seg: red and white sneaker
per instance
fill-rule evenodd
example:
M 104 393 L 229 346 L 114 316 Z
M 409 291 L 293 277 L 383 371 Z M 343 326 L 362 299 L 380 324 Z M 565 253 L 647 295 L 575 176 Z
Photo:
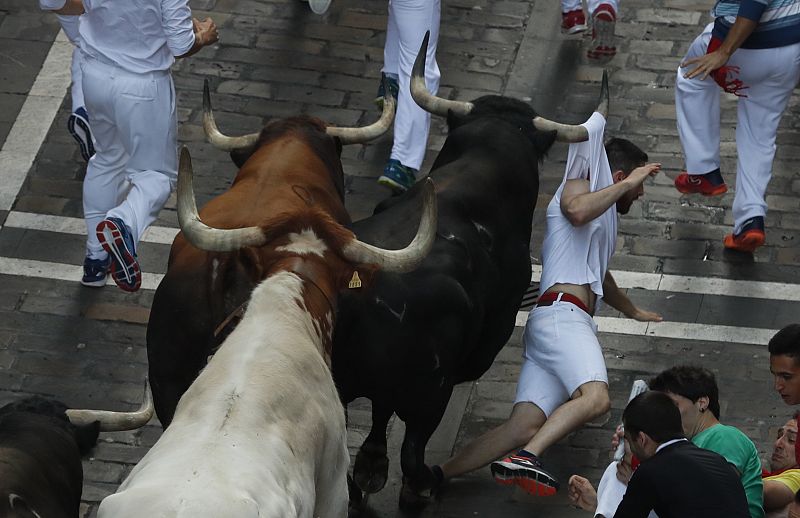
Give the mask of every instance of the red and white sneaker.
M 592 15 L 592 21 L 593 25 L 591 46 L 587 52 L 587 57 L 596 60 L 608 61 L 616 55 L 615 36 L 616 13 L 613 7 L 609 4 L 603 3 L 596 8 Z
M 542 468 L 541 462 L 536 456 L 530 457 L 515 454 L 498 461 L 493 462 L 490 468 L 496 482 L 505 485 L 517 485 L 530 494 L 537 496 L 554 496 L 560 486 L 556 478 Z
M 577 34 L 586 31 L 588 28 L 583 10 L 581 8 L 576 10 L 570 11 L 562 14 L 562 20 L 561 29 L 562 33 L 569 35 Z
M 747 220 L 738 234 L 729 234 L 724 237 L 724 248 L 743 252 L 752 253 L 759 247 L 765 244 L 764 218 L 760 216 L 756 216 Z
M 716 196 L 721 195 L 727 192 L 727 186 L 716 169 L 714 172 L 705 174 L 690 174 L 683 172 L 676 177 L 674 181 L 674 185 L 678 191 L 684 194 L 701 194 L 705 196 Z

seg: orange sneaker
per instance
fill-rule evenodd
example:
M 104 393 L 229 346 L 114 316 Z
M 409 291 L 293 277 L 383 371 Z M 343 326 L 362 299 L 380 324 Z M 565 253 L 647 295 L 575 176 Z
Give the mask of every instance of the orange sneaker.
M 496 482 L 503 485 L 517 485 L 530 494 L 537 496 L 554 496 L 559 488 L 559 483 L 556 478 L 542 468 L 541 461 L 535 456 L 520 455 L 519 453 L 491 463 L 491 471 Z
M 725 236 L 724 241 L 724 248 L 749 253 L 754 252 L 757 248 L 764 245 L 765 241 L 764 222 L 762 216 L 758 216 L 752 218 L 745 222 L 739 234 L 730 234 Z
M 692 194 L 697 193 L 706 196 L 717 196 L 725 193 L 728 189 L 718 170 L 705 174 L 690 174 L 683 172 L 675 178 L 674 185 L 679 192 L 686 194 Z

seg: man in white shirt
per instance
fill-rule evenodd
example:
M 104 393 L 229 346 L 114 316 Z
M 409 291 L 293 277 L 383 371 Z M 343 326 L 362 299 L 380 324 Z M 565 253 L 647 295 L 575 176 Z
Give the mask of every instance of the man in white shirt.
M 83 190 L 84 215 L 88 231 L 87 248 L 82 284 L 89 286 L 104 286 L 109 269 L 116 284 L 125 291 L 137 291 L 141 284 L 141 271 L 137 260 L 136 247 L 143 232 L 157 217 L 175 184 L 177 177 L 177 130 L 176 99 L 170 68 L 176 58 L 186 57 L 217 41 L 219 35 L 211 18 L 202 22 L 192 18 L 188 0 L 68 0 L 58 14 L 82 14 L 80 26 L 83 80 L 83 88 L 96 139 L 96 153 L 88 165 Z
M 496 481 L 505 485 L 518 485 L 530 493 L 542 496 L 554 495 L 560 483 L 543 468 L 538 456 L 564 436 L 607 411 L 610 407 L 605 362 L 596 336 L 597 328 L 592 318 L 599 298 L 629 317 L 644 321 L 660 321 L 660 315 L 637 308 L 617 286 L 608 270 L 608 262 L 613 254 L 616 241 L 617 213 L 627 214 L 633 202 L 643 194 L 643 181 L 659 172 L 660 164 L 646 164 L 647 155 L 626 139 L 613 139 L 603 148 L 604 117 L 596 112 L 584 125 L 589 133 L 589 141 L 571 145 L 564 179 L 547 209 L 547 230 L 542 249 L 543 270 L 540 286 L 542 294 L 529 316 L 524 333 L 525 359 L 520 376 L 514 408 L 508 420 L 477 439 L 442 465 L 433 467 L 434 475 L 441 479 L 453 477 L 476 469 L 521 446 L 518 452 L 492 464 L 491 469 Z

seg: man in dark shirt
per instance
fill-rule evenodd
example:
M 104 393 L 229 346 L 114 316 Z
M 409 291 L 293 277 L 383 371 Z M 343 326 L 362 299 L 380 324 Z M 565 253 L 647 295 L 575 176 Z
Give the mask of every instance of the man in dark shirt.
M 661 518 L 749 518 L 748 504 L 738 473 L 722 456 L 708 450 L 698 448 L 684 438 L 682 429 L 680 412 L 668 395 L 656 391 L 650 391 L 639 395 L 630 402 L 623 413 L 625 436 L 633 452 L 642 462 L 632 476 L 625 495 L 613 518 L 646 518 L 652 509 Z

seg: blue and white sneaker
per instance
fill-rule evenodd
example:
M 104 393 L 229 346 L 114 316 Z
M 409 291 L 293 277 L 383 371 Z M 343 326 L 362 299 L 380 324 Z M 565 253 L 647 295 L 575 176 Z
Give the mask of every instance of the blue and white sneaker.
M 82 285 L 90 287 L 105 287 L 107 274 L 110 264 L 110 257 L 103 259 L 93 259 L 86 257 L 84 261 L 83 268 L 84 273 L 81 282 Z
M 378 178 L 378 183 L 391 189 L 394 194 L 399 194 L 408 190 L 415 184 L 417 170 L 404 165 L 398 160 L 394 159 L 390 159 L 385 166 L 383 174 Z
M 87 112 L 83 107 L 79 107 L 75 112 L 70 115 L 67 122 L 68 130 L 79 145 L 81 154 L 84 160 L 88 162 L 91 157 L 95 154 L 95 150 Z
M 111 263 L 111 272 L 112 278 L 120 289 L 130 292 L 136 292 L 141 287 L 141 271 L 138 263 L 131 230 L 120 218 L 109 217 L 99 223 L 96 229 L 96 235 L 104 250 L 108 252 Z

